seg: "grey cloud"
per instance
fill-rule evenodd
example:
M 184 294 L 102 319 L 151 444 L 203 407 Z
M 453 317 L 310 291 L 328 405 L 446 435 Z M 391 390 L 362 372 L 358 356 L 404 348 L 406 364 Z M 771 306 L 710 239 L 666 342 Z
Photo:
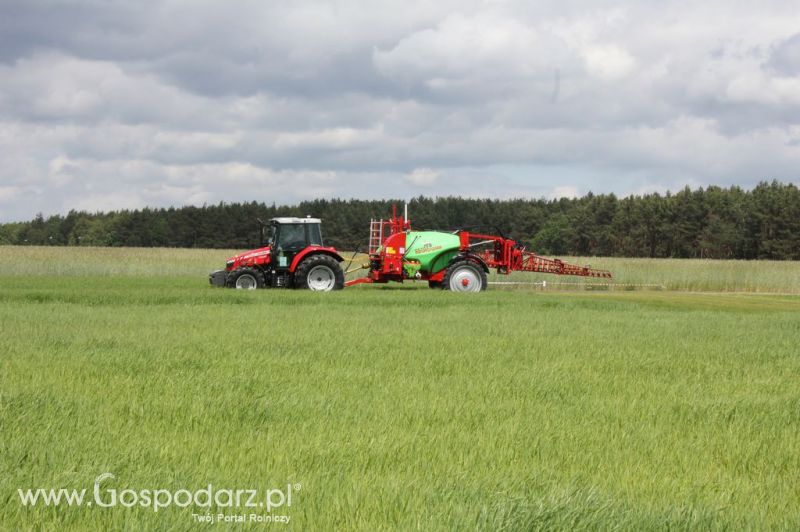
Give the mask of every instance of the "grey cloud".
M 782 41 L 774 47 L 768 60 L 767 65 L 775 71 L 786 76 L 797 76 L 800 72 L 800 32 L 789 38 Z
M 798 181 L 800 125 L 800 19 L 791 3 L 770 0 L 755 7 L 710 1 L 687 10 L 682 3 L 558 2 L 352 2 L 123 2 L 8 2 L 0 7 L 0 220 L 28 218 L 37 212 L 261 199 L 282 202 L 318 196 L 369 197 L 426 194 L 553 196 L 557 191 L 630 193 L 709 184 L 751 185 L 764 177 Z
M 154 43 L 143 38 L 141 31 L 148 23 L 148 14 L 154 4 L 147 2 L 70 2 L 26 0 L 6 0 L 0 6 L 0 60 L 8 64 L 42 50 L 59 50 L 85 58 L 124 60 L 154 55 Z

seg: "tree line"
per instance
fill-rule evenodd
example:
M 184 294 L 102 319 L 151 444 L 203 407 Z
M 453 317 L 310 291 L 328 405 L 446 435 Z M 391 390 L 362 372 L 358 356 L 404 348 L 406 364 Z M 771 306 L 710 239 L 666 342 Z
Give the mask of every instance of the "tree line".
M 458 197 L 430 198 L 420 196 L 409 201 L 410 215 L 414 229 L 456 230 L 461 229 L 513 237 L 540 254 L 559 255 L 752 259 L 800 259 L 800 191 L 797 186 L 774 181 L 760 183 L 750 191 L 737 187 L 685 188 L 677 193 L 634 195 L 618 199 L 614 194 L 588 194 L 580 198 L 542 199 L 471 199 Z M 403 200 L 320 199 L 282 206 L 257 202 L 127 210 L 102 213 L 71 211 L 67 215 L 37 216 L 32 221 L 0 224 L 0 245 L 108 246 L 227 248 L 243 249 L 257 246 L 261 240 L 258 219 L 266 220 L 278 216 L 311 216 L 323 218 L 323 235 L 327 244 L 346 250 L 366 249 L 370 219 L 389 218 L 392 204 L 402 210 Z

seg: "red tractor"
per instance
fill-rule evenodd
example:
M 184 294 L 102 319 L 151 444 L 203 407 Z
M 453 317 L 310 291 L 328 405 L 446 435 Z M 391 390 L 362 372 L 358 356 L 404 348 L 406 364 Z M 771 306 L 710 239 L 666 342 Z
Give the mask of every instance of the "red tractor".
M 225 269 L 212 272 L 209 277 L 209 282 L 214 286 L 224 286 L 240 289 L 253 289 L 269 287 L 295 288 L 325 291 L 343 289 L 345 280 L 340 263 L 344 260 L 333 247 L 324 246 L 321 233 L 321 220 L 317 218 L 293 218 L 283 217 L 271 219 L 268 224 L 269 236 L 266 246 L 233 256 L 227 260 Z

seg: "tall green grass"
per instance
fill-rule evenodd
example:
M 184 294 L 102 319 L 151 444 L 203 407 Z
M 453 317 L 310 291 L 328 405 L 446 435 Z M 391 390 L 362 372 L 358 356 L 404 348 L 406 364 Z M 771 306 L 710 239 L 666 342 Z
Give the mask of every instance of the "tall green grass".
M 591 258 L 575 257 L 562 257 L 565 261 L 611 271 L 613 275 L 612 284 L 614 289 L 659 289 L 679 291 L 743 292 L 800 294 L 800 261 L 752 261 L 730 260 L 684 259 Z M 604 279 L 529 274 L 520 272 L 505 276 L 498 276 L 496 280 L 537 281 L 546 280 L 551 287 L 571 288 L 608 282 Z
M 70 250 L 61 257 L 61 275 L 53 275 L 49 261 L 22 276 L 4 247 L 0 285 L 0 529 L 98 529 L 195 530 L 191 509 L 24 507 L 18 502 L 18 487 L 90 488 L 97 474 L 112 472 L 115 488 L 265 488 L 301 483 L 289 514 L 295 530 L 745 529 L 797 529 L 800 525 L 800 472 L 799 297 L 755 294 L 688 294 L 668 292 L 557 293 L 495 290 L 473 295 L 372 285 L 328 294 L 273 290 L 246 292 L 210 288 L 203 274 L 224 252 L 181 252 L 134 257 L 117 276 L 117 256 L 98 257 L 96 250 Z M 184 268 L 176 257 L 196 260 Z
M 239 251 L 177 248 L 124 248 L 102 247 L 53 247 L 31 246 L 0 246 L 0 275 L 24 277 L 35 276 L 96 276 L 100 277 L 113 276 L 202 276 L 212 270 L 224 268 L 224 260 Z
M 166 248 L 18 247 L 0 246 L 0 276 L 148 276 L 153 275 L 202 277 L 212 270 L 223 268 L 225 259 L 242 250 L 215 250 Z M 709 291 L 800 294 L 800 262 L 784 261 L 738 261 L 683 259 L 647 259 L 562 257 L 564 261 L 610 270 L 614 276 L 610 287 L 617 290 L 636 289 L 659 289 L 679 291 Z M 490 281 L 529 283 L 546 281 L 550 289 L 576 290 L 608 283 L 605 279 L 587 278 L 516 272 L 509 275 L 490 275 Z M 352 267 L 358 267 L 367 257 L 361 254 L 352 261 Z M 355 278 L 366 274 L 364 270 L 351 273 L 348 278 Z M 342 252 L 348 265 L 352 255 L 348 252 Z M 520 289 L 525 285 L 514 285 L 514 289 Z

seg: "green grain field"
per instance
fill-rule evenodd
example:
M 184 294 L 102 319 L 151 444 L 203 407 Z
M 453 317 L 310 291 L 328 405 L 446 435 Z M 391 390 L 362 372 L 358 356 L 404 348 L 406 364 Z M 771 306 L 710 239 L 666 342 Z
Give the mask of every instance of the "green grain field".
M 552 285 L 547 289 L 495 285 L 482 294 L 454 294 L 412 285 L 363 286 L 327 294 L 271 290 L 245 292 L 210 288 L 205 274 L 223 263 L 229 252 L 205 250 L 0 247 L 0 530 L 184 530 L 241 528 L 299 530 L 788 529 L 800 527 L 800 263 L 594 260 L 592 265 L 612 269 L 619 284 L 654 284 L 659 288 L 591 290 L 579 285 Z M 292 504 L 271 511 L 290 518 L 289 524 L 198 522 L 205 515 L 266 515 L 264 508 L 115 506 L 23 505 L 18 489 L 92 489 L 96 477 L 112 472 L 103 490 L 255 489 L 294 488 Z M 544 279 L 518 273 L 516 280 Z

